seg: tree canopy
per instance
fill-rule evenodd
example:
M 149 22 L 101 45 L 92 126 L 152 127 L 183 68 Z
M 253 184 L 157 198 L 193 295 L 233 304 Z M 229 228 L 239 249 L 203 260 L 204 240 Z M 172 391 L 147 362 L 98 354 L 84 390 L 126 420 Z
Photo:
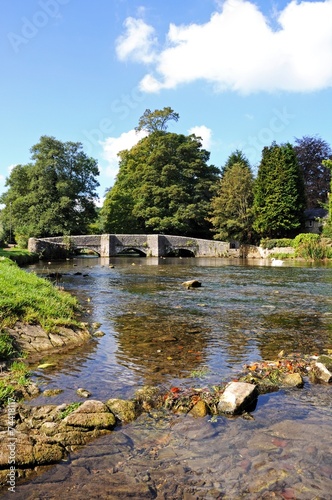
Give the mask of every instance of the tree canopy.
M 255 218 L 253 226 L 260 236 L 276 238 L 291 236 L 301 227 L 304 209 L 304 190 L 302 176 L 298 165 L 295 151 L 292 145 L 288 143 L 280 146 L 274 142 L 271 146 L 263 148 L 262 158 L 255 183 L 254 198 L 254 212 Z
M 3 223 L 6 228 L 10 226 L 17 237 L 44 237 L 52 235 L 75 234 L 83 234 L 87 231 L 88 225 L 96 218 L 96 212 L 94 200 L 97 196 L 95 191 L 99 184 L 96 178 L 99 174 L 96 160 L 88 157 L 83 151 L 81 143 L 69 142 L 61 142 L 53 137 L 41 136 L 39 143 L 31 148 L 33 162 L 26 165 L 18 165 L 14 167 L 6 181 L 7 190 L 0 198 L 0 202 L 6 205 L 1 214 Z
M 206 220 L 208 216 L 210 201 L 220 172 L 218 168 L 207 165 L 209 158 L 209 152 L 203 149 L 200 139 L 193 135 L 188 136 L 167 132 L 155 131 L 143 139 L 131 149 L 120 152 L 119 172 L 115 184 L 107 194 L 101 213 L 104 223 L 104 231 L 109 232 L 128 232 L 132 233 L 149 232 L 189 235 L 199 237 L 209 237 L 210 224 Z
M 152 112 L 150 109 L 146 109 L 143 115 L 140 117 L 138 126 L 135 128 L 136 132 L 143 130 L 147 131 L 148 133 L 159 132 L 167 132 L 167 123 L 171 120 L 178 121 L 179 117 L 179 114 L 174 112 L 171 107 L 164 107 L 163 110 L 156 110 Z
M 318 137 L 305 136 L 300 139 L 296 138 L 295 143 L 295 149 L 297 160 L 303 176 L 306 201 L 306 208 L 320 208 L 327 200 L 330 185 L 331 173 L 323 161 L 332 158 L 332 152 L 331 148 L 327 142 Z
M 237 151 L 229 157 L 223 171 L 223 175 L 219 183 L 216 195 L 213 198 L 211 204 L 211 212 L 212 216 L 210 220 L 213 226 L 214 239 L 224 240 L 229 241 L 234 240 L 243 243 L 250 243 L 252 239 L 253 233 L 252 229 L 253 219 L 252 207 L 253 201 L 253 187 L 254 181 L 252 172 L 248 161 L 242 153 Z

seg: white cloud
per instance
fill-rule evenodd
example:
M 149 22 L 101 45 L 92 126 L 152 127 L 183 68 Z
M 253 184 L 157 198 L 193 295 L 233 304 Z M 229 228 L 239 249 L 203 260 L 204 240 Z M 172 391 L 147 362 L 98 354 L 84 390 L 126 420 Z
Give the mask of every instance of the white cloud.
M 212 84 L 216 91 L 230 90 L 245 94 L 260 91 L 287 91 L 302 92 L 319 90 L 332 86 L 332 0 L 325 0 L 312 2 L 293 0 L 279 13 L 273 13 L 270 19 L 264 15 L 252 1 L 242 0 L 225 0 L 220 11 L 214 12 L 207 23 L 176 26 L 174 23 L 170 25 L 164 49 L 156 53 L 155 29 L 139 19 L 128 18 L 126 22 L 126 32 L 118 41 L 117 50 L 120 60 L 132 59 L 144 63 L 153 63 L 153 69 L 141 80 L 141 89 L 147 92 L 157 92 L 164 88 L 170 89 L 182 84 L 203 80 Z
M 118 38 L 116 44 L 116 51 L 120 60 L 125 60 L 130 59 L 141 62 L 148 63 L 152 62 L 155 59 L 154 46 L 157 42 L 154 28 L 148 25 L 141 19 L 136 19 L 132 17 L 128 17 L 124 23 L 126 30 L 125 34 Z
M 110 177 L 114 180 L 118 172 L 119 166 L 119 160 L 118 153 L 123 150 L 132 148 L 136 144 L 144 137 L 148 136 L 147 132 L 142 131 L 137 133 L 135 130 L 131 130 L 128 132 L 123 133 L 118 137 L 111 137 L 107 138 L 104 142 L 100 142 L 103 148 L 103 158 L 108 162 L 108 166 L 102 171 L 106 176 Z
M 202 147 L 207 150 L 210 150 L 212 143 L 212 133 L 211 129 L 210 129 L 204 125 L 200 126 L 196 126 L 191 128 L 188 132 L 190 134 L 194 134 L 198 137 L 202 137 Z

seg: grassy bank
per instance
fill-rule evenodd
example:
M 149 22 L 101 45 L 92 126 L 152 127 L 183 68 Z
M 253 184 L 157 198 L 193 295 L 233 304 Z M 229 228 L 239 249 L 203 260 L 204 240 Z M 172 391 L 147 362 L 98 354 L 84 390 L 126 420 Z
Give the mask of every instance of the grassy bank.
M 75 317 L 79 310 L 79 305 L 77 299 L 53 286 L 49 281 L 38 277 L 19 268 L 16 263 L 2 255 L 0 259 L 0 363 L 1 367 L 0 382 L 0 406 L 5 403 L 6 399 L 15 393 L 20 395 L 20 389 L 28 383 L 28 375 L 24 362 L 16 360 L 23 355 L 16 350 L 12 337 L 6 331 L 6 327 L 13 327 L 17 321 L 29 324 L 40 324 L 44 330 L 56 332 L 58 326 L 66 326 L 73 327 L 81 325 Z
M 0 258 L 3 257 L 11 259 L 19 265 L 24 265 L 36 262 L 38 262 L 39 258 L 37 254 L 33 254 L 27 250 L 13 247 L 9 247 L 11 248 L 5 248 L 7 249 L 0 248 Z
M 28 273 L 18 267 L 14 262 L 4 257 L 0 257 L 0 330 L 7 326 L 13 326 L 18 320 L 27 323 L 35 323 L 39 324 L 47 331 L 55 330 L 57 325 L 66 326 L 78 325 L 75 319 L 75 314 L 79 308 L 77 300 L 69 294 L 56 288 L 48 281 L 39 277 L 32 273 Z

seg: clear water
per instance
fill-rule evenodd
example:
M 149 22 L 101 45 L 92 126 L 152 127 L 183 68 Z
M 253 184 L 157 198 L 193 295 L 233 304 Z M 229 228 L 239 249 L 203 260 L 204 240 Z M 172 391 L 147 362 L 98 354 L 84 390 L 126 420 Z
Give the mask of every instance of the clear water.
M 182 387 L 215 384 L 235 377 L 245 364 L 262 359 L 274 359 L 279 352 L 309 354 L 332 348 L 332 265 L 292 263 L 276 268 L 262 260 L 248 261 L 220 259 L 142 259 L 132 258 L 110 259 L 82 258 L 62 263 L 40 264 L 30 267 L 31 271 L 43 274 L 56 271 L 62 273 L 61 286 L 78 296 L 91 322 L 100 322 L 105 336 L 74 352 L 59 357 L 45 356 L 39 362 L 55 362 L 55 367 L 40 371 L 36 364 L 32 366 L 35 379 L 43 389 L 60 388 L 64 391 L 52 399 L 40 396 L 30 404 L 60 403 L 81 400 L 75 393 L 78 386 L 90 390 L 94 399 L 106 400 L 111 397 L 131 397 L 139 386 L 151 384 L 168 388 L 173 385 Z M 305 388 L 279 392 L 260 397 L 253 420 L 219 418 L 213 423 L 210 418 L 195 420 L 189 417 L 160 414 L 144 415 L 136 421 L 93 443 L 71 457 L 71 464 L 60 464 L 36 480 L 20 487 L 22 498 L 54 498 L 59 495 L 54 487 L 74 498 L 195 498 L 275 498 L 332 499 L 332 423 L 331 418 L 332 386 L 314 385 L 306 381 Z M 202 284 L 201 288 L 187 290 L 181 282 L 197 278 Z M 60 479 L 52 482 L 55 473 Z

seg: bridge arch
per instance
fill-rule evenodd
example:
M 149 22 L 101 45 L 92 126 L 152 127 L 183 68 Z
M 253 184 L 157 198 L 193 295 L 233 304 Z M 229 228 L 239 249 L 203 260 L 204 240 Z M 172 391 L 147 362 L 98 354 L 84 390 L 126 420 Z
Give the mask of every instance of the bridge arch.
M 128 256 L 136 254 L 138 254 L 139 257 L 145 257 L 148 255 L 142 249 L 135 247 L 124 247 L 117 252 L 117 256 Z
M 191 258 L 195 257 L 195 253 L 194 251 L 187 248 L 183 248 L 179 247 L 180 248 L 171 248 L 167 251 L 166 256 L 167 257 L 176 257 Z

